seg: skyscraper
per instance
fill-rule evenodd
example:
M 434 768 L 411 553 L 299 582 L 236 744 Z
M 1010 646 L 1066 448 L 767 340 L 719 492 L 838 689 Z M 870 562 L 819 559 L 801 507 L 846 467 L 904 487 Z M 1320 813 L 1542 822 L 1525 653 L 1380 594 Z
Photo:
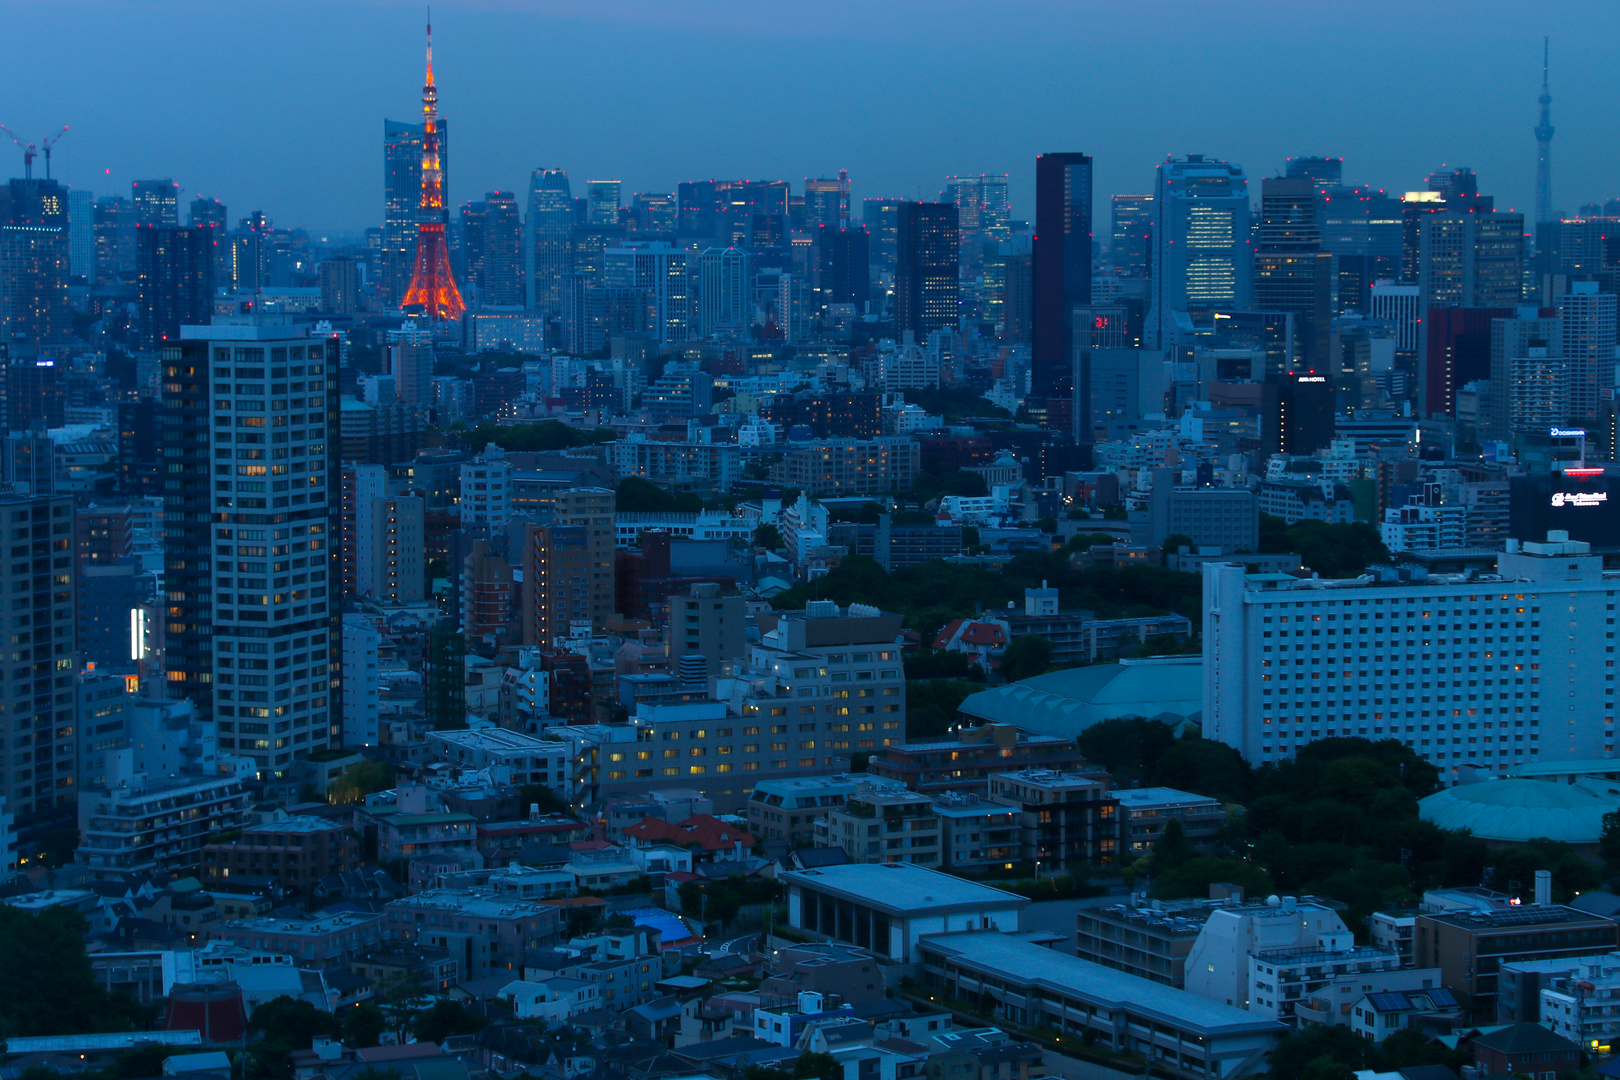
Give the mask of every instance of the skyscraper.
M 1567 364 L 1569 375 L 1568 406 L 1569 414 L 1565 419 L 1591 426 L 1599 422 L 1604 404 L 1612 398 L 1615 387 L 1615 348 L 1617 341 L 1617 297 L 1613 294 L 1600 292 L 1598 282 L 1570 282 L 1567 292 L 1555 298 L 1561 326 L 1561 353 Z
M 418 308 L 429 318 L 436 321 L 455 321 L 465 312 L 465 305 L 450 267 L 446 234 L 448 208 L 442 183 L 437 115 L 437 94 L 432 63 L 431 27 L 429 23 L 427 34 L 426 78 L 423 90 L 423 116 L 420 206 L 418 211 L 415 259 L 409 287 L 401 302 L 401 307 Z
M 749 254 L 740 248 L 709 248 L 699 255 L 697 335 L 704 337 L 740 333 L 748 324 L 752 316 L 749 292 Z
M 1112 218 L 1110 254 L 1114 274 L 1119 277 L 1140 279 L 1149 276 L 1154 207 L 1152 195 L 1113 195 L 1111 201 Z
M 189 223 L 192 227 L 203 226 L 210 228 L 214 259 L 214 282 L 216 287 L 228 285 L 230 281 L 230 270 L 231 266 L 227 208 L 220 200 L 203 197 L 199 197 L 190 202 Z
M 1170 344 L 1175 312 L 1217 309 L 1250 310 L 1252 298 L 1252 264 L 1250 244 L 1250 209 L 1247 181 L 1240 166 L 1198 155 L 1189 155 L 1183 159 L 1170 159 L 1159 166 L 1154 199 L 1154 212 L 1151 307 L 1144 333 L 1146 347 L 1157 348 Z
M 1551 144 L 1555 131 L 1550 118 L 1550 107 L 1551 99 L 1548 80 L 1549 39 L 1544 37 L 1543 83 L 1538 102 L 1540 108 L 1539 121 L 1534 131 L 1538 148 L 1536 182 L 1536 220 L 1538 224 L 1553 221 L 1551 181 Z
M 12 557 L 0 565 L 0 598 L 12 622 L 7 630 L 13 649 L 4 657 L 8 665 L 0 679 L 0 733 L 9 751 L 0 767 L 0 795 L 25 839 L 49 828 L 73 824 L 77 797 L 74 676 L 75 630 L 74 510 L 71 496 L 23 496 L 0 493 L 0 521 Z
M 1315 183 L 1308 175 L 1262 179 L 1262 217 L 1253 265 L 1255 309 L 1262 311 L 1295 313 L 1295 354 L 1304 370 L 1328 372 L 1333 293 L 1333 255 L 1321 251 Z
M 486 240 L 487 206 L 484 201 L 470 201 L 462 204 L 459 211 L 460 257 L 460 277 L 463 290 L 469 303 L 479 307 L 483 304 L 485 287 L 484 266 Z
M 168 597 L 167 660 L 170 695 L 191 699 L 201 718 L 217 720 L 220 749 L 255 760 L 261 778 L 283 775 L 295 758 L 329 745 L 332 721 L 332 665 L 338 660 L 339 478 L 335 448 L 337 401 L 336 363 L 331 341 L 309 338 L 308 328 L 264 319 L 182 328 L 179 341 L 164 346 L 164 441 L 170 486 L 165 507 L 165 585 Z
M 675 197 L 667 193 L 635 193 L 631 202 L 632 224 L 635 231 L 645 232 L 675 233 L 677 220 L 677 211 Z
M 494 191 L 486 194 L 484 202 L 486 215 L 483 258 L 484 288 L 482 300 L 485 305 L 506 306 L 523 306 L 525 299 L 522 240 L 522 223 L 514 193 L 507 191 Z
M 116 283 L 123 274 L 132 274 L 135 270 L 134 206 L 130 201 L 120 196 L 104 196 L 95 200 L 93 222 L 96 259 L 92 284 Z
M 179 226 L 178 203 L 178 185 L 169 179 L 154 180 L 137 180 L 132 182 L 132 200 L 135 210 L 135 224 L 137 228 L 173 226 Z
M 817 230 L 818 274 L 823 304 L 853 304 L 858 315 L 862 314 L 870 295 L 869 235 L 862 225 L 846 228 L 824 225 Z
M 166 341 L 177 339 L 181 325 L 207 325 L 212 317 L 214 256 L 213 229 L 201 224 L 193 227 L 153 226 L 140 228 L 137 233 L 137 280 L 139 315 L 139 339 L 145 348 L 157 349 Z
M 898 205 L 896 229 L 895 324 L 897 338 L 910 330 L 918 342 L 925 341 L 929 333 L 940 328 L 956 329 L 958 322 L 959 290 L 959 234 L 957 208 L 951 204 L 901 201 Z
M 1341 186 L 1343 181 L 1343 159 L 1312 156 L 1303 156 L 1288 159 L 1286 169 L 1286 178 L 1307 180 L 1314 191 L 1319 194 Z
M 529 304 L 535 310 L 547 313 L 562 313 L 567 295 L 567 280 L 570 273 L 570 242 L 573 225 L 573 205 L 567 173 L 563 169 L 534 169 L 529 189 L 527 225 L 531 251 L 530 257 L 531 289 Z
M 895 269 L 898 247 L 898 216 L 901 199 L 865 199 L 862 208 L 862 220 L 867 229 L 869 237 L 869 255 L 873 265 L 883 272 L 892 274 Z
M 73 277 L 84 277 L 88 283 L 94 281 L 95 265 L 94 199 L 93 193 L 86 189 L 70 189 L 68 193 L 69 241 L 69 274 Z
M 1039 397 L 1071 389 L 1073 354 L 1071 313 L 1074 307 L 1091 303 L 1092 157 L 1082 153 L 1048 153 L 1036 159 L 1036 226 L 1032 249 L 1032 266 L 1034 291 L 1031 393 Z
M 837 178 L 804 179 L 804 230 L 814 232 L 824 225 L 842 229 L 848 225 L 850 206 L 850 186 L 847 171 L 840 171 Z
M 588 615 L 596 632 L 600 633 L 606 621 L 613 616 L 615 609 L 615 520 L 616 498 L 614 491 L 606 488 L 580 487 L 561 490 L 556 495 L 555 521 L 558 526 L 579 528 L 583 531 L 588 559 L 585 584 L 588 595 Z
M 390 309 L 398 306 L 408 287 L 412 274 L 422 187 L 423 125 L 384 120 L 384 186 L 385 198 L 380 281 L 383 301 Z M 441 193 L 447 207 L 450 193 L 450 156 L 447 120 L 438 116 L 437 127 L 439 149 Z
M 621 180 L 594 180 L 587 182 L 588 224 L 610 226 L 620 224 L 619 215 L 621 203 Z
M 68 190 L 55 180 L 37 178 L 13 179 L 0 192 L 0 333 L 6 340 L 21 337 L 37 342 L 56 342 L 64 338 L 70 328 L 67 294 L 69 263 Z
M 359 309 L 359 288 L 360 284 L 359 263 L 353 257 L 335 257 L 321 261 L 318 267 L 321 295 L 321 310 L 338 314 L 352 314 Z
M 687 250 L 663 241 L 627 241 L 618 246 L 606 248 L 603 253 L 602 284 L 605 288 L 644 290 L 650 298 L 655 315 L 655 329 L 661 343 L 686 341 L 690 334 L 690 301 L 687 270 Z

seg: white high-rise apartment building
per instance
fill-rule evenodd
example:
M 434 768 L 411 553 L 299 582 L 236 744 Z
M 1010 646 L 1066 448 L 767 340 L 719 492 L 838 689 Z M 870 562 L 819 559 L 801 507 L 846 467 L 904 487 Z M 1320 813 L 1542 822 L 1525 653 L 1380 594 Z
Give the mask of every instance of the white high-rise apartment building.
M 1612 756 L 1614 748 L 1615 608 L 1620 574 L 1606 572 L 1587 544 L 1555 531 L 1546 542 L 1508 542 L 1494 575 L 1424 575 L 1405 569 L 1381 569 L 1377 578 L 1334 581 L 1246 575 L 1240 564 L 1209 564 L 1204 569 L 1204 735 L 1235 747 L 1252 763 L 1282 760 L 1315 739 L 1348 736 L 1397 739 L 1441 768 L 1443 779 L 1454 783 L 1465 764 L 1496 771 L 1527 762 Z
M 187 696 L 190 685 L 212 683 L 212 718 L 218 722 L 219 748 L 253 760 L 261 778 L 282 774 L 296 757 L 328 745 L 332 732 L 332 669 L 338 660 L 339 603 L 336 556 L 339 475 L 332 446 L 336 418 L 335 343 L 309 336 L 308 327 L 264 320 L 182 327 L 179 358 L 187 374 L 165 398 L 166 412 L 185 420 L 195 383 L 205 403 L 207 471 L 187 481 L 193 494 L 208 498 L 200 523 L 172 501 L 165 521 L 172 551 L 178 541 L 207 540 L 208 586 L 171 609 L 171 618 L 197 622 L 201 649 L 178 669 L 171 657 L 170 691 Z M 179 449 L 188 455 L 204 448 L 191 439 Z
M 1569 374 L 1568 416 L 1559 419 L 1592 424 L 1599 423 L 1603 406 L 1612 395 L 1616 385 L 1617 299 L 1614 294 L 1598 292 L 1598 282 L 1571 282 L 1567 293 L 1555 298 L 1561 326 L 1562 352 Z

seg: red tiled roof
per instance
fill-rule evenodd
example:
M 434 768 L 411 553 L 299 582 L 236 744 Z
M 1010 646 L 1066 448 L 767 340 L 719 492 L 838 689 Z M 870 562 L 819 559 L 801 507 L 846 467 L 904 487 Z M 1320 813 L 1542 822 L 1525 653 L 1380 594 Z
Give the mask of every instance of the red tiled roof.
M 653 843 L 671 843 L 677 845 L 697 843 L 706 851 L 730 851 L 739 843 L 745 848 L 751 848 L 754 842 L 752 836 L 745 831 L 707 814 L 699 814 L 674 825 L 650 816 L 624 830 L 625 836 Z

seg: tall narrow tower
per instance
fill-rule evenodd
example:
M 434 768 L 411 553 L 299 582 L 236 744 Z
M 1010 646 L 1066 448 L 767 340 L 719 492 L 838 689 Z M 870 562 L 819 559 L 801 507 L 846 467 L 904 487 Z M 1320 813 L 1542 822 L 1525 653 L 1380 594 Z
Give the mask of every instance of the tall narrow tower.
M 414 268 L 409 288 L 402 302 L 402 308 L 419 307 L 432 320 L 452 321 L 460 318 L 467 308 L 451 272 L 446 239 L 448 212 L 443 195 L 437 111 L 437 96 L 432 63 L 431 26 L 427 26 L 426 80 L 423 89 L 423 116 L 421 194 Z
M 1551 143 L 1555 130 L 1550 119 L 1550 106 L 1551 98 L 1548 85 L 1548 39 L 1544 37 L 1544 54 L 1543 85 L 1539 99 L 1540 111 L 1539 122 L 1535 129 L 1535 137 L 1538 145 L 1536 187 L 1536 219 L 1538 223 L 1552 221 L 1551 168 Z

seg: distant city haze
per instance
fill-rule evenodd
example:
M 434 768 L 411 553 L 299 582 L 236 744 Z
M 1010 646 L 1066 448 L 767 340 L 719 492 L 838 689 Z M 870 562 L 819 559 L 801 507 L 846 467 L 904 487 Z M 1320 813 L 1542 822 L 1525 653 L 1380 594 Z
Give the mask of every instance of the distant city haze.
M 1439 164 L 1472 166 L 1499 208 L 1533 212 L 1541 36 L 1551 35 L 1554 210 L 1620 196 L 1612 102 L 1620 97 L 1620 21 L 1610 3 L 1362 3 L 977 0 L 823 0 L 813 3 L 466 0 L 433 5 L 440 108 L 451 129 L 451 207 L 495 189 L 524 191 L 534 167 L 563 167 L 575 182 L 616 177 L 625 192 L 673 192 L 678 181 L 708 177 L 802 179 L 850 170 L 854 197 L 936 198 L 949 173 L 1010 173 L 1014 217 L 1033 219 L 1034 157 L 1046 151 L 1082 151 L 1095 156 L 1096 221 L 1106 230 L 1108 194 L 1152 191 L 1154 166 L 1169 154 L 1202 153 L 1243 164 L 1251 180 L 1280 173 L 1289 155 L 1343 156 L 1345 178 L 1397 191 L 1416 189 Z M 382 223 L 382 120 L 419 117 L 425 7 L 393 0 L 253 3 L 242 0 L 2 0 L 7 60 L 0 68 L 0 121 L 30 142 L 70 124 L 54 156 L 52 175 L 76 187 L 128 196 L 133 178 L 173 177 L 186 200 L 200 194 L 225 201 L 232 220 L 261 209 L 279 226 L 351 232 Z M 22 175 L 21 151 L 0 145 L 2 176 Z

